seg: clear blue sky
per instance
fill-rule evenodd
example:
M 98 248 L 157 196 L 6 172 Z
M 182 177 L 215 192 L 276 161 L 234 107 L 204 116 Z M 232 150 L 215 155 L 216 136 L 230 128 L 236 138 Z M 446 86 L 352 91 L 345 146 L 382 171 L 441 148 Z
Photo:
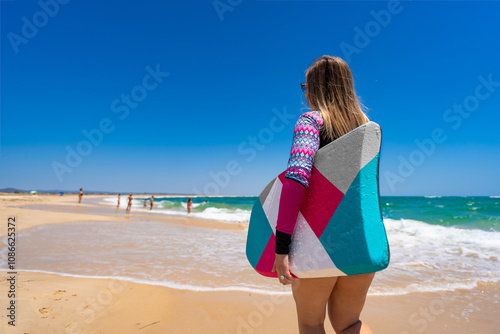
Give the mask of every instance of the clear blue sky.
M 193 193 L 257 195 L 272 178 L 286 168 L 294 123 L 305 106 L 299 83 L 304 81 L 305 70 L 315 58 L 325 54 L 339 56 L 347 60 L 355 76 L 357 91 L 368 108 L 370 119 L 380 124 L 383 131 L 380 177 L 381 195 L 500 195 L 500 85 L 499 2 L 421 1 L 394 3 L 383 1 L 217 1 L 181 1 L 94 1 L 1 1 L 1 49 L 0 188 L 86 190 L 130 192 Z M 85 137 L 84 130 L 93 133 L 93 143 Z M 423 149 L 417 145 L 418 141 L 428 143 Z

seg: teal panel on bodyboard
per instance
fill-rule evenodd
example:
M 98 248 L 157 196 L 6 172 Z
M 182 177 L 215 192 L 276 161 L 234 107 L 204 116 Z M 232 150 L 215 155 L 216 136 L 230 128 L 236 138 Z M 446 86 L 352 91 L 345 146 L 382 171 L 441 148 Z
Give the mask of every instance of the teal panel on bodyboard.
M 379 154 L 378 154 L 362 168 L 350 186 L 322 234 L 320 240 L 336 267 L 347 275 L 374 272 L 386 268 L 389 262 L 389 250 L 385 228 L 383 224 L 379 200 L 378 168 Z
M 253 268 L 255 269 L 267 244 L 273 233 L 273 231 L 269 223 L 261 204 L 260 199 L 257 199 L 253 206 L 250 220 L 253 222 L 249 225 L 249 229 L 247 234 L 246 253 L 248 259 Z

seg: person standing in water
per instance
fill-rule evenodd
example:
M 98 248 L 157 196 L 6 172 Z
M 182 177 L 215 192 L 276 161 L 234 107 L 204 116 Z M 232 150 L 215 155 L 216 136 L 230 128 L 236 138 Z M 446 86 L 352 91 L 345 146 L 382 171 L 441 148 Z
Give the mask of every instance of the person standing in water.
M 82 199 L 83 193 L 82 188 L 80 188 L 78 196 L 78 203 L 80 204 Z
M 150 210 L 152 210 L 154 203 L 154 195 L 152 195 L 150 199 Z
M 282 194 L 280 199 L 276 229 L 275 250 L 275 261 L 272 271 L 277 273 L 279 282 L 284 285 L 291 285 L 297 313 L 300 334 L 325 334 L 324 322 L 327 313 L 331 324 L 336 333 L 351 334 L 372 334 L 370 328 L 360 320 L 360 314 L 363 308 L 368 290 L 374 277 L 374 273 L 335 277 L 305 278 L 298 278 L 291 275 L 289 264 L 289 248 L 300 208 L 309 185 L 315 153 L 318 149 L 356 128 L 369 121 L 355 93 L 353 76 L 346 62 L 339 57 L 323 56 L 316 59 L 306 72 L 306 83 L 300 84 L 311 111 L 305 112 L 299 117 L 294 128 L 292 146 L 282 187 Z
M 121 196 L 121 194 L 118 194 L 117 208 L 119 208 L 120 204 Z
M 188 214 L 191 212 L 192 202 L 193 204 L 192 199 L 190 196 L 187 201 L 187 210 Z
M 128 212 L 130 212 L 132 204 L 133 197 L 131 193 L 130 192 L 128 199 L 128 204 L 126 210 Z

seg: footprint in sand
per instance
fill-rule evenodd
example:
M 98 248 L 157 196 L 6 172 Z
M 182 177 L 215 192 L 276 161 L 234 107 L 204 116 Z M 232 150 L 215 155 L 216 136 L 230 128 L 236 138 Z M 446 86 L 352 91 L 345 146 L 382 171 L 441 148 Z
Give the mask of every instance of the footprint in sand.
M 66 292 L 66 290 L 58 290 L 54 293 L 52 294 L 54 295 L 58 295 L 62 294 Z
M 50 307 L 43 307 L 38 310 L 41 314 L 45 314 L 51 311 L 53 309 Z

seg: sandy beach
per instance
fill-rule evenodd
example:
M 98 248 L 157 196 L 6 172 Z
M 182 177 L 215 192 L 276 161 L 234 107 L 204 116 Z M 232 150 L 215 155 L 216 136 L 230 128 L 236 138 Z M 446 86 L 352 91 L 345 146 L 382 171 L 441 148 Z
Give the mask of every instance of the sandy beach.
M 5 333 L 254 333 L 298 333 L 296 322 L 295 305 L 291 294 L 265 294 L 243 291 L 200 291 L 139 283 L 115 273 L 120 279 L 89 277 L 61 273 L 56 266 L 42 273 L 31 268 L 16 267 L 15 284 L 15 298 L 7 297 L 11 287 L 6 263 L 2 263 L 2 279 L 0 285 L 0 332 Z M 484 283 L 474 288 L 441 292 L 410 293 L 395 295 L 369 295 L 362 316 L 375 333 L 395 333 L 399 334 L 420 333 L 497 333 L 500 326 L 498 297 L 500 293 L 498 283 Z M 133 224 L 139 221 L 163 223 L 173 226 L 188 226 L 195 229 L 245 230 L 245 224 L 233 224 L 184 218 L 176 218 L 140 213 L 125 214 L 124 210 L 113 210 L 97 202 L 105 196 L 86 195 L 81 205 L 77 204 L 77 195 L 39 195 L 35 196 L 7 194 L 1 194 L 0 199 L 1 222 L 0 235 L 5 243 L 9 217 L 16 217 L 16 232 L 22 235 L 16 240 L 18 252 L 29 245 L 23 245 L 22 232 L 52 224 L 74 224 L 86 222 Z M 9 326 L 8 307 L 15 299 L 15 326 Z M 334 333 L 327 320 L 326 333 Z M 83 260 L 80 264 L 83 268 L 90 265 Z M 7 252 L 4 242 L 0 247 L 3 252 Z

